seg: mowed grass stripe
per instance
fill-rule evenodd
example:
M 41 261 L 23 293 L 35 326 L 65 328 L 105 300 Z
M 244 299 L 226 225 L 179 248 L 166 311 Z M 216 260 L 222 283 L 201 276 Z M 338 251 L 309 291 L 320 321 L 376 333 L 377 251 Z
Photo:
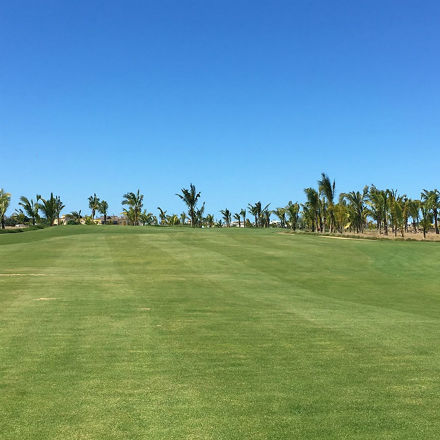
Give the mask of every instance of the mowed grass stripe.
M 29 233 L 38 235 L 16 244 L 0 245 L 3 270 L 13 272 L 45 270 L 51 276 L 0 279 L 0 301 L 11 306 L 1 309 L 0 394 L 0 429 L 4 438 L 214 438 L 436 438 L 439 428 L 435 413 L 439 403 L 438 375 L 439 353 L 437 275 L 431 260 L 439 256 L 438 248 L 421 243 L 389 243 L 330 240 L 307 236 L 285 236 L 274 231 L 234 230 L 195 231 L 183 229 L 67 227 Z M 57 297 L 52 301 L 34 301 L 34 297 Z

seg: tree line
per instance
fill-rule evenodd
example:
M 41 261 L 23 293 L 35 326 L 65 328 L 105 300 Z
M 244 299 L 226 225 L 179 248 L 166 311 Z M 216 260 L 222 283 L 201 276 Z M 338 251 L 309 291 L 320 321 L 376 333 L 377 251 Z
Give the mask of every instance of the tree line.
M 201 194 L 193 184 L 176 194 L 188 209 L 180 214 L 167 214 L 167 211 L 157 206 L 158 216 L 144 209 L 144 196 L 140 191 L 124 193 L 122 201 L 122 215 L 129 225 L 160 225 L 164 226 L 187 225 L 194 227 L 246 227 L 267 228 L 272 226 L 324 233 L 340 233 L 349 232 L 362 233 L 367 229 L 375 229 L 379 234 L 404 236 L 407 232 L 423 232 L 424 237 L 431 228 L 439 235 L 440 190 L 422 190 L 419 199 L 412 199 L 394 189 L 380 189 L 373 185 L 364 187 L 362 191 L 353 191 L 336 195 L 336 184 L 323 172 L 315 187 L 304 188 L 305 201 L 301 203 L 289 201 L 286 206 L 270 209 L 270 204 L 263 205 L 260 201 L 253 203 L 235 213 L 226 208 L 221 210 L 219 220 L 212 214 L 205 214 L 205 202 L 201 203 Z M 60 197 L 51 193 L 47 199 L 38 194 L 33 200 L 24 196 L 20 197 L 19 207 L 8 220 L 6 214 L 11 198 L 10 194 L 0 188 L 0 219 L 3 230 L 7 221 L 31 225 L 42 224 L 49 225 L 60 224 L 61 212 L 65 207 Z M 81 211 L 73 211 L 63 216 L 68 224 L 90 223 L 94 225 L 96 213 L 103 214 L 102 223 L 107 224 L 109 204 L 94 194 L 87 199 L 91 215 L 82 216 Z M 274 223 L 271 219 L 273 215 L 278 220 Z

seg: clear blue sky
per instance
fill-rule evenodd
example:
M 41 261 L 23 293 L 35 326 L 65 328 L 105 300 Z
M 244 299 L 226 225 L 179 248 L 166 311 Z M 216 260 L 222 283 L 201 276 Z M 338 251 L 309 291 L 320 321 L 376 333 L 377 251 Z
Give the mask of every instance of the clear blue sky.
M 391 187 L 416 197 L 422 188 L 439 187 L 440 93 L 440 1 L 373 0 L 365 1 L 239 1 L 166 1 L 82 1 L 3 1 L 0 7 L 0 143 L 1 161 L 0 186 L 13 194 L 12 210 L 20 195 L 48 194 L 52 191 L 62 196 L 67 211 L 82 209 L 87 212 L 87 197 L 94 192 L 109 201 L 111 213 L 119 213 L 122 193 L 142 189 L 147 209 L 156 213 L 158 204 L 169 212 L 181 212 L 184 206 L 174 194 L 192 181 L 201 191 L 210 213 L 226 207 L 235 211 L 258 199 L 275 207 L 303 198 L 303 187 L 314 185 L 323 170 L 336 180 L 338 192 L 361 188 L 366 184 Z

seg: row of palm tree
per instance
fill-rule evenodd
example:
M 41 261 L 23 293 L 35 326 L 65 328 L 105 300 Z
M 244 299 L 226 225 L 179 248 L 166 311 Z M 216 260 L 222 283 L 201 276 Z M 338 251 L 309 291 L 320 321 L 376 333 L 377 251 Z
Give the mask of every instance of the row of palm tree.
M 304 189 L 306 200 L 302 204 L 290 202 L 285 206 L 270 210 L 270 204 L 263 205 L 260 200 L 234 213 L 226 208 L 220 211 L 221 219 L 216 222 L 214 214 L 205 214 L 205 202 L 200 204 L 201 192 L 192 184 L 187 188 L 182 188 L 180 193 L 176 194 L 186 205 L 187 211 L 180 214 L 167 214 L 166 210 L 158 206 L 159 216 L 143 209 L 144 196 L 140 191 L 124 193 L 122 203 L 124 216 L 130 225 L 154 225 L 171 226 L 188 224 L 193 227 L 230 227 L 235 223 L 239 227 L 271 227 L 271 216 L 275 215 L 278 219 L 277 226 L 284 228 L 308 230 L 316 232 L 343 233 L 347 231 L 361 233 L 374 227 L 381 234 L 388 235 L 390 230 L 396 235 L 400 232 L 402 236 L 410 230 L 415 232 L 422 231 L 425 235 L 433 226 L 435 233 L 439 235 L 440 190 L 423 190 L 419 199 L 412 199 L 394 190 L 380 189 L 373 185 L 364 187 L 362 191 L 353 191 L 336 195 L 336 184 L 323 172 L 315 188 L 309 187 Z M 59 196 L 54 196 L 52 192 L 46 200 L 38 194 L 33 200 L 22 195 L 16 215 L 34 225 L 43 220 L 49 225 L 60 224 L 60 214 L 64 207 Z M 93 224 L 97 211 L 103 215 L 103 223 L 107 223 L 108 203 L 100 199 L 95 193 L 88 198 L 91 215 L 83 217 L 80 211 L 73 211 L 65 216 L 68 223 L 79 223 L 84 219 Z M 11 195 L 0 189 L 0 219 L 2 228 L 5 228 L 5 215 L 11 200 Z M 246 217 L 249 213 L 253 223 Z
M 44 219 L 47 224 L 53 225 L 56 219 L 59 223 L 61 212 L 65 206 L 59 196 L 55 196 L 52 192 L 49 197 L 45 199 L 40 195 L 36 195 L 35 200 L 22 196 L 19 203 L 20 208 L 16 211 L 16 215 L 24 220 L 28 219 L 30 224 L 34 225 Z M 1 228 L 5 230 L 5 215 L 10 203 L 11 195 L 0 188 L 0 214 Z
M 305 188 L 306 201 L 302 206 L 302 219 L 305 229 L 321 232 L 338 232 L 342 233 L 346 230 L 357 233 L 361 233 L 372 224 L 367 220 L 371 219 L 378 233 L 388 235 L 390 228 L 395 236 L 399 233 L 403 236 L 411 227 L 414 232 L 423 231 L 424 237 L 434 221 L 434 232 L 439 235 L 438 216 L 440 208 L 440 193 L 437 189 L 431 190 L 423 190 L 420 199 L 412 199 L 403 194 L 399 194 L 397 190 L 385 189 L 379 189 L 373 185 L 364 187 L 362 191 L 354 191 L 339 194 L 339 200 L 335 204 L 335 181 L 331 182 L 328 176 L 323 172 L 317 188 Z

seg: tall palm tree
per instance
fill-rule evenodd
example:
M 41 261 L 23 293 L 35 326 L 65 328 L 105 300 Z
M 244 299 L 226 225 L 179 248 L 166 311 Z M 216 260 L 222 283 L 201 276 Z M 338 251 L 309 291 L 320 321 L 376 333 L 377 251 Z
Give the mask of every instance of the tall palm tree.
M 94 219 L 96 211 L 98 211 L 100 206 L 100 200 L 97 196 L 95 192 L 93 195 L 88 198 L 89 203 L 89 207 L 91 210 L 91 215 L 93 221 Z
M 10 203 L 11 198 L 11 194 L 5 192 L 1 187 L 0 192 L 0 218 L 1 228 L 5 230 L 5 215 Z
M 167 214 L 166 216 L 167 211 L 165 209 L 165 212 L 162 208 L 158 207 L 156 208 L 160 211 L 159 212 L 160 223 L 162 226 L 167 224 Z
M 261 216 L 262 226 L 267 228 L 270 227 L 270 220 L 271 212 L 269 209 L 270 203 L 263 208 L 261 212 Z
M 390 217 L 393 230 L 395 236 L 397 236 L 397 232 L 399 229 L 403 238 L 404 235 L 404 219 L 405 221 L 404 212 L 404 201 L 406 196 L 402 196 L 398 195 L 397 190 L 393 190 L 389 192 L 390 208 Z
M 157 224 L 157 218 L 151 213 L 147 213 L 145 209 L 139 216 L 139 220 L 143 226 L 148 225 L 153 225 Z
M 132 210 L 130 215 L 132 219 L 131 220 L 134 226 L 139 225 L 139 216 L 142 210 L 143 205 L 143 201 L 144 195 L 140 193 L 138 188 L 137 193 L 129 192 L 123 195 L 122 205 L 126 205 L 130 208 L 126 212 L 130 213 L 130 209 Z
M 252 205 L 253 204 L 248 204 L 248 209 L 250 214 L 254 216 L 255 222 L 255 227 L 258 227 L 259 222 L 259 218 L 261 211 L 261 202 L 258 206 L 258 204 Z
M 232 214 L 228 209 L 223 209 L 225 210 L 220 210 L 220 214 L 221 213 L 226 224 L 226 227 L 230 227 L 231 220 Z
M 243 227 L 246 227 L 246 213 L 247 213 L 246 209 L 241 209 L 240 212 L 240 214 L 243 220 Z
M 285 228 L 286 226 L 286 215 L 287 211 L 286 208 L 280 207 L 278 208 L 276 208 L 273 212 L 279 219 L 281 228 Z
M 60 223 L 59 218 L 61 212 L 65 205 L 61 202 L 60 196 L 54 196 L 52 192 L 48 199 L 41 198 L 40 210 L 42 211 L 49 225 L 49 226 L 53 226 L 56 219 L 58 219 L 58 224 Z
M 327 203 L 327 208 L 330 219 L 329 220 L 329 231 L 333 233 L 333 229 L 335 221 L 333 210 L 334 205 L 335 189 L 335 179 L 332 184 L 329 177 L 325 173 L 321 173 L 321 178 L 318 182 L 319 190 L 320 194 L 324 196 L 325 201 L 324 202 L 324 207 Z M 326 227 L 326 218 L 324 218 L 324 231 Z
M 24 214 L 29 218 L 31 219 L 32 223 L 32 225 L 35 225 L 39 218 L 39 215 L 38 215 L 40 207 L 39 203 L 38 203 L 41 198 L 41 196 L 40 195 L 36 195 L 36 201 L 29 199 L 24 196 L 22 196 L 21 195 L 19 205 L 24 209 L 20 209 L 20 212 Z
M 241 217 L 240 213 L 235 213 L 233 216 L 233 217 L 237 222 L 238 220 L 238 227 L 241 228 Z
M 419 200 L 411 200 L 409 204 L 409 208 L 408 213 L 412 220 L 412 224 L 414 232 L 415 233 L 417 233 L 419 223 L 420 215 L 420 211 L 421 201 Z
M 364 187 L 364 188 L 362 193 L 353 191 L 344 195 L 348 202 L 348 209 L 350 225 L 357 232 L 363 232 L 365 226 L 367 213 L 365 202 L 367 197 L 368 191 L 368 186 Z
M 108 203 L 107 201 L 103 200 L 99 203 L 98 209 L 97 207 L 98 210 L 104 217 L 103 223 L 106 224 L 107 222 Z
M 205 202 L 203 202 L 202 206 L 198 209 L 196 210 L 195 215 L 195 222 L 194 226 L 202 227 L 204 222 L 204 216 L 205 206 Z
M 432 209 L 430 205 L 430 204 L 425 201 L 421 203 L 420 207 L 421 215 L 420 226 L 422 227 L 423 233 L 424 238 L 426 238 L 426 233 L 428 232 L 432 225 L 433 216 L 432 215 Z
M 429 190 L 424 189 L 421 195 L 422 200 L 425 204 L 426 208 L 431 210 L 433 219 L 434 221 L 435 233 L 439 235 L 438 217 L 438 213 L 440 209 L 440 191 L 436 189 L 427 191 Z
M 178 225 L 180 222 L 179 218 L 176 214 L 172 214 L 172 215 L 167 216 L 167 221 L 168 225 L 173 226 Z
M 376 227 L 380 235 L 382 226 L 383 223 L 386 236 L 387 234 L 387 229 L 385 225 L 385 221 L 387 224 L 387 216 L 388 194 L 386 191 L 378 190 L 373 184 L 370 188 L 366 202 L 368 206 L 368 215 L 376 221 Z
M 294 231 L 296 230 L 299 216 L 299 213 L 300 207 L 298 203 L 292 203 L 292 201 L 289 201 L 288 204 L 285 209 L 287 214 L 289 218 L 289 222 L 290 228 Z
M 210 214 L 207 214 L 205 220 L 207 227 L 211 228 L 213 227 L 215 222 L 214 219 L 214 215 Z
M 302 206 L 306 207 L 307 216 L 311 217 L 312 223 L 312 231 L 320 230 L 320 204 L 319 195 L 317 191 L 310 187 L 304 189 L 307 199 L 306 203 Z
M 197 209 L 196 209 L 198 201 L 201 195 L 201 193 L 196 190 L 195 186 L 191 183 L 189 189 L 185 188 L 181 188 L 181 194 L 176 194 L 180 199 L 184 201 L 188 208 L 188 213 L 191 220 L 191 226 L 195 228 L 197 221 Z

